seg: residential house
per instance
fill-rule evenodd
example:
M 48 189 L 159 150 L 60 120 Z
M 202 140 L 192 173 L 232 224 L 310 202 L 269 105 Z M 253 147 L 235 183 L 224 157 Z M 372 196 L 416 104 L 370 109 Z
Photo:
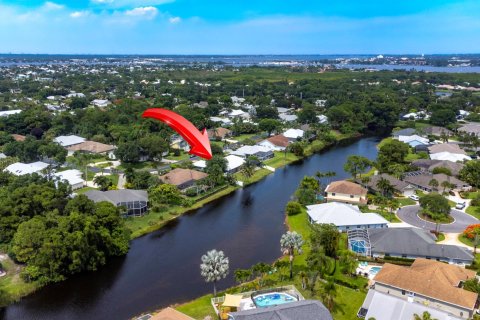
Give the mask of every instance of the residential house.
M 429 144 L 429 140 L 420 136 L 415 134 L 416 135 L 406 136 L 398 136 L 398 140 L 405 143 L 409 144 L 411 147 L 415 147 L 419 145 L 427 145 Z
M 461 170 L 464 166 L 464 164 L 458 162 L 454 162 L 446 160 L 418 159 L 420 160 L 415 160 L 411 163 L 412 165 L 417 167 L 421 170 L 423 171 L 427 171 L 433 173 L 433 170 L 437 168 L 445 168 L 449 170 L 453 176 L 458 176 Z
M 257 157 L 260 161 L 263 161 L 274 157 L 274 154 L 272 150 L 271 151 L 268 147 L 257 145 L 251 146 L 245 145 L 234 151 L 230 154 L 235 155 L 244 158 L 248 158 L 249 156 L 253 156 Z
M 371 176 L 368 182 L 364 184 L 364 188 L 365 187 L 377 193 L 383 193 L 378 187 L 378 182 L 382 179 L 386 179 L 392 186 L 396 194 L 404 196 L 404 197 L 408 197 L 415 194 L 415 187 L 404 181 L 402 181 L 390 175 L 386 174 L 381 174 L 372 176 Z
M 459 132 L 462 132 L 467 133 L 471 135 L 480 136 L 480 123 L 467 123 L 458 129 Z
M 468 319 L 472 317 L 477 304 L 478 294 L 473 292 L 467 291 L 461 288 L 463 282 L 476 277 L 476 271 L 463 268 L 458 266 L 436 261 L 419 258 L 415 260 L 411 266 L 402 266 L 386 263 L 374 278 L 374 286 L 371 290 L 405 301 L 411 304 L 417 304 L 423 307 L 427 307 L 444 312 L 462 319 Z M 365 303 L 362 307 L 364 313 L 368 317 L 378 313 L 370 312 L 371 306 Z M 393 312 L 393 318 L 388 319 L 398 319 Z
M 18 176 L 35 173 L 40 174 L 42 170 L 46 169 L 49 165 L 49 164 L 41 161 L 37 161 L 37 162 L 30 163 L 26 163 L 18 162 L 11 164 L 4 169 L 4 171 L 9 172 L 17 176 Z
M 412 120 L 410 119 L 416 120 L 423 119 L 427 119 L 430 117 L 423 111 L 418 111 L 420 112 L 415 112 L 406 114 L 401 117 L 405 120 Z
M 325 115 L 317 115 L 318 121 L 321 124 L 327 124 L 328 122 L 328 117 Z
M 79 144 L 86 141 L 86 139 L 82 137 L 74 135 L 69 135 L 67 136 L 59 136 L 53 139 L 53 141 L 61 145 L 61 146 L 66 148 L 71 146 Z
M 267 320 L 265 319 L 277 320 L 333 320 L 332 316 L 326 307 L 318 300 L 301 300 L 299 301 L 286 303 L 268 307 L 269 308 L 259 308 L 229 313 L 229 320 Z
M 194 319 L 170 307 L 166 307 L 168 308 L 163 309 L 159 312 L 155 314 L 147 320 L 194 320 Z M 142 318 L 137 318 L 140 319 Z
M 422 173 L 416 173 L 409 175 L 407 174 L 404 179 L 404 181 L 410 184 L 423 191 L 429 192 L 436 191 L 441 191 L 444 189 L 447 191 L 451 188 L 445 188 L 442 185 L 443 182 L 447 181 L 453 185 L 451 189 L 458 190 L 468 190 L 472 187 L 469 184 L 454 177 L 442 173 L 438 174 Z M 436 180 L 438 182 L 438 186 L 435 191 L 430 184 L 432 180 Z
M 403 299 L 371 289 L 370 289 L 357 315 L 359 318 L 381 320 L 410 320 L 415 319 L 415 315 L 422 316 L 424 312 L 428 312 L 431 318 L 431 319 L 442 320 L 461 320 L 462 318 L 453 316 L 453 315 L 447 312 L 435 309 L 425 304 L 416 303 L 412 303 L 407 300 Z
M 177 149 L 182 150 L 186 152 L 190 151 L 190 146 L 181 136 L 177 135 L 173 135 L 171 138 L 170 147 L 172 149 Z
M 20 113 L 23 111 L 21 110 L 8 110 L 4 111 L 0 111 L 0 117 L 7 117 L 11 115 Z
M 70 98 L 74 98 L 72 97 L 81 98 L 85 98 L 85 94 L 82 93 L 78 93 L 74 92 L 69 94 L 65 97 Z
M 74 153 L 75 151 L 94 154 L 101 154 L 106 156 L 110 159 L 116 159 L 114 151 L 117 147 L 113 145 L 109 145 L 93 141 L 88 140 L 78 144 L 72 145 L 66 148 L 69 152 L 69 155 Z
M 233 124 L 233 123 L 230 119 L 222 117 L 211 117 L 209 118 L 212 122 L 221 123 L 222 126 L 229 126 Z
M 69 169 L 71 170 L 67 170 L 55 173 L 53 175 L 57 180 L 66 182 L 71 186 L 72 190 L 76 190 L 84 187 L 84 180 L 82 177 L 82 172 L 76 169 Z
M 283 121 L 286 122 L 293 122 L 297 120 L 298 119 L 297 115 L 287 114 L 281 113 L 283 114 L 279 114 L 279 118 Z
M 450 136 L 454 133 L 446 128 L 435 126 L 431 126 L 423 129 L 422 128 L 422 132 L 426 135 L 430 135 L 438 137 L 442 136 L 442 134 L 444 134 L 448 136 Z
M 428 148 L 431 155 L 432 154 L 446 152 L 456 154 L 466 155 L 466 153 L 463 149 L 462 150 L 458 144 L 450 143 L 444 143 L 440 144 L 437 144 L 433 145 Z
M 319 224 L 333 224 L 337 227 L 339 231 L 344 232 L 351 230 L 358 229 L 383 228 L 387 228 L 388 221 L 376 213 L 362 213 L 357 206 L 344 203 L 334 202 L 326 203 L 307 206 L 307 211 L 309 222 Z
M 145 190 L 121 189 L 123 190 L 112 190 L 106 191 L 90 190 L 84 193 L 89 199 L 95 202 L 107 201 L 113 204 L 118 207 L 126 208 L 122 215 L 129 216 L 143 216 L 147 212 L 148 208 L 148 192 Z
M 354 204 L 367 204 L 367 189 L 363 188 L 361 185 L 351 182 L 344 180 L 339 181 L 335 181 L 331 183 L 326 187 L 325 192 L 325 196 L 328 203 L 333 201 L 338 202 L 342 202 Z
M 159 177 L 161 181 L 168 184 L 175 185 L 178 189 L 183 190 L 192 187 L 195 183 L 208 177 L 208 174 L 199 171 L 188 169 L 176 168 L 166 174 Z
M 91 100 L 91 105 L 101 108 L 104 108 L 111 104 L 112 103 L 108 100 L 100 99 L 96 99 L 92 101 Z
M 225 157 L 225 160 L 227 160 L 227 168 L 226 173 L 231 174 L 238 172 L 241 168 L 245 161 L 244 159 L 235 155 L 229 155 Z M 193 166 L 197 168 L 204 169 L 206 168 L 206 161 L 204 160 L 200 160 L 193 162 Z
M 466 248 L 454 245 L 439 244 L 436 242 L 437 237 L 429 231 L 418 228 L 390 228 L 386 229 L 370 229 L 363 233 L 350 232 L 348 239 L 350 249 L 358 254 L 376 258 L 395 257 L 411 259 L 422 258 L 446 262 L 455 264 L 470 265 L 474 258 L 472 251 Z M 369 250 L 361 250 L 363 248 Z
M 291 142 L 293 142 L 298 141 L 298 140 L 303 138 L 305 133 L 303 130 L 299 129 L 288 129 L 282 134 Z
M 273 151 L 284 151 L 290 143 L 289 139 L 285 137 L 286 136 L 279 134 L 281 135 L 276 135 L 268 138 L 265 140 L 261 141 L 258 145 L 263 146 Z
M 472 160 L 470 156 L 462 154 L 447 152 L 438 152 L 440 153 L 430 154 L 430 158 L 433 160 L 442 160 L 454 162 L 460 162 Z
M 210 140 L 222 140 L 231 136 L 232 134 L 231 130 L 225 128 L 219 127 L 220 128 L 211 129 L 207 130 L 207 133 Z
M 410 136 L 415 134 L 416 132 L 416 130 L 412 128 L 407 128 L 405 129 L 404 129 L 393 132 L 393 137 L 398 139 L 399 136 Z

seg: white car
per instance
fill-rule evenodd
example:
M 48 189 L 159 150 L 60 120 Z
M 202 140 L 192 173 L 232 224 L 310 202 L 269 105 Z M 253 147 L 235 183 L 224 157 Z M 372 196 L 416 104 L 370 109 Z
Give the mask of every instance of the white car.
M 455 207 L 456 209 L 460 209 L 460 210 L 464 208 L 465 208 L 466 204 L 465 202 L 458 202 Z
M 412 195 L 408 197 L 410 198 L 410 199 L 415 201 L 419 201 L 419 197 L 416 195 Z

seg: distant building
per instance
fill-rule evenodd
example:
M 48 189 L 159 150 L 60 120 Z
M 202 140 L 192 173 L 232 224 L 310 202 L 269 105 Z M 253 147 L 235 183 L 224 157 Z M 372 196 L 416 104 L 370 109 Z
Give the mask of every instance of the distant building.
M 253 145 L 255 146 L 243 146 L 240 148 L 236 150 L 231 153 L 233 155 L 239 156 L 243 158 L 248 158 L 249 156 L 253 156 L 257 157 L 260 161 L 263 161 L 274 157 L 274 154 L 272 150 L 267 147 L 258 145 Z
M 398 140 L 402 142 L 406 143 L 412 147 L 415 147 L 419 145 L 427 145 L 429 144 L 429 140 L 418 135 L 402 136 L 401 134 L 399 137 L 398 135 Z
M 147 212 L 148 208 L 148 193 L 144 190 L 139 190 L 125 189 L 123 190 L 112 190 L 106 191 L 90 190 L 84 193 L 89 199 L 95 202 L 107 201 L 113 204 L 118 207 L 125 207 L 126 211 L 125 210 L 124 215 L 129 216 L 142 216 Z
M 415 187 L 408 183 L 400 180 L 390 175 L 386 174 L 381 174 L 379 175 L 375 175 L 371 176 L 368 182 L 364 186 L 375 192 L 379 193 L 383 192 L 377 186 L 378 182 L 382 179 L 386 179 L 390 183 L 394 189 L 395 193 L 403 196 L 408 197 L 415 194 Z
M 16 141 L 20 142 L 25 141 L 26 137 L 26 136 L 18 134 L 11 134 L 11 135 L 15 141 Z
M 293 142 L 304 137 L 304 131 L 300 129 L 287 129 L 283 134 L 289 141 Z
M 22 110 L 8 110 L 4 111 L 0 111 L 0 117 L 7 117 L 11 115 L 18 114 L 22 112 Z
M 281 113 L 283 114 L 279 114 L 279 118 L 285 122 L 293 122 L 297 120 L 298 119 L 297 115 L 293 115 L 287 114 Z
M 76 190 L 84 187 L 84 180 L 82 177 L 82 172 L 79 172 L 81 171 L 74 169 L 70 169 L 72 170 L 67 170 L 55 173 L 54 172 L 54 177 L 60 181 L 65 181 L 71 186 L 72 190 Z
M 112 103 L 108 100 L 98 99 L 96 99 L 92 101 L 91 102 L 92 105 L 97 107 L 102 108 L 106 107 Z
M 246 161 L 242 158 L 235 155 L 229 155 L 225 157 L 225 160 L 227 160 L 227 168 L 226 173 L 232 174 L 239 171 L 242 166 L 245 162 Z M 193 162 L 193 166 L 197 168 L 204 169 L 206 168 L 206 161 L 204 160 L 200 160 Z
M 462 150 L 458 144 L 450 143 L 444 143 L 440 144 L 437 144 L 433 145 L 428 148 L 431 155 L 432 154 L 446 152 L 457 154 L 466 155 L 466 153 L 463 149 Z
M 473 135 L 480 136 L 480 123 L 467 123 L 458 129 L 459 132 L 464 132 Z
M 231 130 L 224 128 L 220 127 L 220 128 L 211 129 L 207 130 L 208 136 L 210 140 L 218 140 L 216 139 L 222 140 L 226 138 L 231 136 L 232 134 Z
M 69 154 L 73 154 L 75 151 L 94 154 L 102 154 L 106 156 L 110 159 L 115 159 L 114 149 L 115 151 L 116 147 L 113 145 L 109 145 L 92 141 L 87 141 L 89 140 L 67 147 Z
M 407 175 L 404 177 L 404 181 L 410 184 L 423 191 L 429 192 L 443 190 L 442 183 L 446 181 L 450 182 L 454 187 L 451 189 L 460 190 L 468 190 L 472 187 L 469 184 L 456 178 L 442 173 L 438 174 L 420 173 L 422 174 Z M 434 178 L 438 183 L 438 187 L 434 190 L 430 183 Z M 450 190 L 450 188 L 445 188 L 446 191 Z
M 63 147 L 67 147 L 79 144 L 86 141 L 86 139 L 79 136 L 73 135 L 70 135 L 66 136 L 59 136 L 53 139 L 53 141 L 59 144 Z
M 42 169 L 43 170 L 47 168 L 50 165 L 46 163 L 41 161 L 36 161 L 38 162 L 28 163 L 16 162 L 6 167 L 4 170 L 5 171 L 9 172 L 17 176 L 26 175 L 26 174 L 41 173 Z

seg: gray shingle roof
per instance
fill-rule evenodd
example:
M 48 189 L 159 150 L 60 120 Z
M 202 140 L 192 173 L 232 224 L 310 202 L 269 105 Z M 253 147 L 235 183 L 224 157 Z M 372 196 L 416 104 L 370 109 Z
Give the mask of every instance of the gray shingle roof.
M 402 192 L 410 187 L 413 188 L 410 184 L 404 181 L 402 181 L 394 177 L 387 174 L 382 174 L 378 175 L 370 176 L 370 180 L 367 184 L 368 187 L 376 191 L 379 191 L 377 184 L 380 179 L 383 178 L 389 181 L 391 185 L 395 188 L 396 191 L 401 192 Z
M 234 320 L 331 320 L 333 319 L 330 313 L 323 304 L 315 300 L 303 300 L 300 301 L 289 303 L 272 307 L 260 308 L 238 312 L 230 313 L 234 318 Z
M 416 130 L 412 128 L 407 128 L 405 129 L 404 129 L 397 131 L 393 133 L 393 136 L 397 137 L 400 136 L 410 136 L 416 133 Z
M 148 201 L 148 193 L 144 190 L 139 190 L 125 189 L 123 190 L 111 190 L 103 192 L 96 190 L 90 190 L 84 193 L 89 199 L 95 202 L 107 201 L 115 205 L 117 205 L 122 202 L 144 201 Z
M 386 229 L 368 229 L 373 254 L 377 253 L 382 254 L 388 253 L 394 255 L 420 256 L 424 257 L 439 258 L 446 260 L 452 259 L 466 261 L 473 261 L 473 254 L 468 249 L 457 246 L 437 244 L 433 235 L 429 232 L 421 229 L 413 228 L 390 228 Z

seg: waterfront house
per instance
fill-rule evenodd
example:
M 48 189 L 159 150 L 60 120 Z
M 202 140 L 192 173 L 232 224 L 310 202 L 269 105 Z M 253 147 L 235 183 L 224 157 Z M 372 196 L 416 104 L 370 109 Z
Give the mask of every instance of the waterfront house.
M 383 192 L 377 186 L 378 182 L 382 179 L 386 179 L 393 187 L 396 194 L 406 197 L 408 197 L 415 194 L 415 187 L 408 183 L 400 180 L 390 175 L 386 174 L 377 175 L 371 176 L 368 182 L 364 184 L 364 188 L 365 187 L 377 193 Z
M 204 179 L 209 176 L 206 173 L 190 169 L 176 168 L 166 174 L 159 177 L 161 181 L 168 184 L 175 185 L 178 189 L 183 190 L 193 186 L 195 183 Z
M 283 134 L 290 142 L 294 142 L 299 140 L 303 138 L 305 133 L 303 130 L 299 129 L 287 129 Z
M 398 139 L 399 136 L 410 136 L 415 134 L 416 132 L 416 130 L 412 128 L 407 128 L 405 129 L 404 129 L 393 132 L 393 137 Z
M 432 260 L 424 259 L 416 259 L 410 267 L 391 264 L 386 263 L 374 278 L 374 285 L 371 290 L 399 299 L 412 304 L 416 304 L 426 307 L 441 311 L 462 319 L 468 319 L 472 317 L 477 303 L 478 294 L 465 290 L 461 288 L 464 281 L 476 277 L 476 271 L 463 268 L 458 266 Z M 373 316 L 368 295 L 359 313 L 368 316 Z M 393 317 L 388 319 L 399 319 L 392 313 Z
M 39 174 L 49 166 L 49 164 L 41 161 L 37 161 L 37 162 L 30 163 L 26 163 L 18 162 L 11 164 L 4 169 L 4 171 L 9 172 L 17 176 L 21 176 L 23 175 L 36 173 Z
M 250 155 L 251 156 L 257 157 L 260 161 L 263 161 L 274 157 L 274 154 L 272 150 L 271 150 L 267 147 L 259 145 L 250 146 L 246 145 L 248 146 L 243 146 L 236 150 L 230 153 L 234 155 L 247 159 Z
M 225 157 L 225 160 L 227 160 L 227 168 L 226 173 L 232 174 L 238 172 L 241 168 L 241 166 L 245 163 L 244 159 L 238 156 L 234 155 L 229 155 Z M 204 160 L 200 160 L 193 162 L 193 166 L 197 168 L 204 169 L 206 168 L 206 161 Z
M 332 202 L 332 201 L 349 203 L 354 204 L 367 204 L 367 195 L 368 191 L 360 185 L 346 180 L 342 180 L 340 181 L 335 181 L 331 183 L 326 187 L 325 192 L 325 196 L 328 202 Z
M 402 142 L 406 143 L 411 147 L 415 147 L 419 145 L 427 145 L 429 144 L 429 140 L 418 135 L 414 134 L 415 135 L 405 136 L 398 136 L 398 140 Z
M 273 151 L 283 151 L 286 149 L 290 142 L 288 138 L 287 138 L 283 135 L 279 134 L 268 138 L 265 140 L 261 141 L 258 145 L 263 146 Z
M 464 164 L 458 162 L 454 162 L 447 160 L 438 160 L 424 159 L 420 159 L 418 160 L 414 160 L 411 164 L 414 166 L 418 167 L 419 169 L 423 171 L 427 171 L 433 173 L 434 168 L 445 168 L 449 170 L 453 176 L 458 176 L 460 171 L 464 166 Z
M 472 253 L 468 248 L 453 245 L 437 244 L 437 237 L 429 231 L 417 228 L 388 228 L 386 229 L 372 229 L 362 232 L 350 231 L 348 237 L 349 248 L 358 254 L 376 258 L 393 257 L 413 259 L 420 258 L 430 259 L 455 264 L 470 265 L 474 258 Z
M 309 222 L 319 224 L 333 224 L 337 227 L 339 231 L 344 232 L 355 229 L 387 228 L 388 221 L 376 213 L 362 213 L 357 206 L 344 203 L 334 202 L 320 204 L 307 206 L 307 211 Z
M 275 320 L 295 320 L 299 319 L 304 320 L 333 320 L 332 316 L 326 307 L 318 300 L 302 300 L 299 301 L 276 305 L 266 308 L 258 308 L 242 311 L 229 313 L 229 320 L 264 320 L 268 319 Z
M 85 192 L 85 197 L 86 196 L 91 200 L 95 202 L 107 201 L 118 207 L 125 208 L 123 215 L 128 216 L 143 216 L 147 212 L 148 208 L 148 194 L 146 190 L 122 189 L 124 190 L 111 190 L 107 191 L 91 190 Z

